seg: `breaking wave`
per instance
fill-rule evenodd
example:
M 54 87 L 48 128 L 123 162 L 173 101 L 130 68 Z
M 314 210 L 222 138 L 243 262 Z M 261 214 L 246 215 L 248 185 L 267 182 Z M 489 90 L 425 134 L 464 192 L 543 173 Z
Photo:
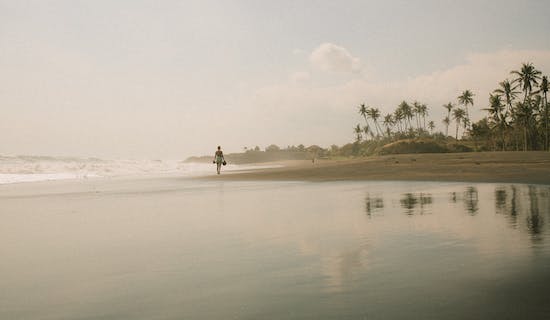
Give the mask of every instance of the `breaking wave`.
M 135 160 L 129 159 L 107 160 L 95 158 L 84 158 L 37 156 L 0 156 L 0 184 L 54 180 L 77 179 L 123 176 L 166 175 L 172 174 L 186 176 L 213 174 L 215 170 L 211 164 L 203 163 L 187 163 L 182 160 Z M 223 169 L 227 171 L 242 170 L 252 166 L 229 165 Z

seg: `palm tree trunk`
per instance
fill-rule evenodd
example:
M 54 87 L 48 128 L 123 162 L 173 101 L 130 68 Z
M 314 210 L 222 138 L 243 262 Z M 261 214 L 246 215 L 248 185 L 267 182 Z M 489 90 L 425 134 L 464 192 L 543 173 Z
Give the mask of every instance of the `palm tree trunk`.
M 545 150 L 546 150 L 550 151 L 548 137 L 549 139 L 548 116 L 548 108 L 547 95 L 545 92 L 544 96 L 545 106 Z
M 459 122 L 457 122 L 456 127 L 456 132 L 455 139 L 458 140 L 458 134 Z
M 523 151 L 527 151 L 527 126 L 523 126 Z
M 546 150 L 549 151 L 550 151 L 550 145 L 548 143 L 548 101 L 546 104 L 546 116 L 545 114 L 546 122 Z
M 382 128 L 378 123 L 379 122 L 376 122 L 377 126 L 378 126 L 381 133 L 381 136 L 384 137 L 385 136 L 384 131 Z
M 505 151 L 505 136 L 504 131 L 505 130 L 501 129 L 502 143 L 502 151 Z
M 500 127 L 502 143 L 502 151 L 505 151 L 506 147 L 505 134 L 505 128 L 503 120 L 501 118 L 501 123 Z
M 516 144 L 516 151 L 518 151 L 520 150 L 519 147 L 520 149 L 519 144 L 519 139 L 518 135 L 519 135 L 517 131 L 519 130 L 514 129 L 514 137 Z
M 450 122 L 451 117 L 450 114 L 451 114 L 450 110 L 448 110 L 448 114 L 447 119 L 449 119 L 449 124 L 447 124 L 447 128 L 446 137 L 448 137 L 448 129 Z
M 364 118 L 367 126 L 369 126 L 368 120 L 366 116 L 364 114 Z

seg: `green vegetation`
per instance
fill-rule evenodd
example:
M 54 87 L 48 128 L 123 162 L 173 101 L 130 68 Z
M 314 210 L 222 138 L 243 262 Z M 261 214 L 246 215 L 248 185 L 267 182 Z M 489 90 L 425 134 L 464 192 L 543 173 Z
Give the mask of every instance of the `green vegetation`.
M 437 153 L 460 152 L 469 152 L 473 149 L 465 145 L 453 143 L 448 144 L 432 139 L 407 139 L 405 140 L 401 140 L 385 145 L 378 150 L 377 154 L 392 154 L 415 153 Z
M 512 81 L 504 79 L 490 95 L 488 108 L 483 109 L 488 112 L 488 116 L 477 123 L 477 130 L 470 132 L 472 136 L 483 142 L 486 147 L 491 150 L 549 150 L 549 106 L 547 98 L 548 88 L 548 77 L 543 75 L 530 63 L 524 63 L 520 70 L 511 72 L 515 77 Z
M 428 121 L 428 127 L 425 123 L 430 109 L 424 104 L 415 101 L 411 103 L 404 101 L 397 106 L 394 112 L 381 116 L 379 109 L 360 104 L 358 111 L 364 121 L 362 125 L 358 124 L 354 127 L 355 141 L 352 146 L 341 147 L 346 151 L 350 149 L 353 156 L 394 153 L 442 152 L 455 152 L 496 150 L 550 150 L 548 90 L 548 77 L 543 75 L 530 63 L 523 63 L 520 70 L 509 72 L 515 77 L 511 80 L 504 80 L 490 95 L 487 108 L 488 116 L 475 123 L 471 123 L 469 108 L 473 107 L 475 94 L 470 90 L 464 90 L 457 98 L 457 105 L 450 102 L 442 106 L 448 111 L 442 122 L 445 127 L 445 133 L 433 132 L 435 125 L 433 121 Z M 449 136 L 449 126 L 455 125 L 454 138 Z M 377 123 L 382 116 L 384 131 Z M 462 136 L 459 141 L 459 134 L 462 129 Z M 519 93 L 523 93 L 519 99 Z

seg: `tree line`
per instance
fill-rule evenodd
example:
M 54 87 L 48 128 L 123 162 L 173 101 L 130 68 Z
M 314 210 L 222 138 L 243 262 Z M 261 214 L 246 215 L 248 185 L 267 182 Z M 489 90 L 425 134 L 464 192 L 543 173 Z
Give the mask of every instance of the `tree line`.
M 549 150 L 550 145 L 549 132 L 548 77 L 535 68 L 532 63 L 523 63 L 520 69 L 509 72 L 512 78 L 503 80 L 494 91 L 490 93 L 488 104 L 483 110 L 488 112 L 487 116 L 475 123 L 471 122 L 470 111 L 474 106 L 474 100 L 475 94 L 470 90 L 464 90 L 456 99 L 456 103 L 450 102 L 443 105 L 447 115 L 441 120 L 446 132 L 434 132 L 435 122 L 426 118 L 429 116 L 429 108 L 426 104 L 416 101 L 412 102 L 402 101 L 393 112 L 383 115 L 378 108 L 361 104 L 357 109 L 364 122 L 357 124 L 353 129 L 356 146 L 367 142 L 388 143 L 398 140 L 425 137 L 452 140 L 449 134 L 449 130 L 454 124 L 454 141 L 459 140 L 459 131 L 462 130 L 461 141 L 473 141 L 478 149 L 483 148 L 493 150 Z

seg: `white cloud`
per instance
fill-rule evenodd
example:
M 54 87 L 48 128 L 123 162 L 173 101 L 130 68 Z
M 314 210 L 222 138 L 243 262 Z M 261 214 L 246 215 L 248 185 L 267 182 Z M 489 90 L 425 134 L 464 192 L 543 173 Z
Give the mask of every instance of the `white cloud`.
M 360 121 L 356 108 L 361 102 L 380 109 L 383 114 L 393 112 L 401 100 L 412 101 L 417 100 L 428 105 L 431 118 L 441 131 L 444 111 L 442 105 L 450 101 L 456 104 L 456 98 L 465 89 L 471 90 L 476 94 L 473 108 L 470 106 L 470 114 L 475 122 L 487 114 L 481 109 L 486 108 L 489 94 L 497 87 L 499 82 L 511 77 L 510 71 L 519 69 L 522 62 L 531 62 L 547 76 L 550 72 L 550 51 L 540 51 L 524 50 L 522 51 L 501 51 L 489 53 L 478 53 L 468 55 L 463 63 L 446 69 L 420 75 L 407 79 L 396 81 L 377 82 L 359 77 L 344 80 L 336 84 L 328 86 L 315 85 L 316 78 L 312 76 L 309 86 L 297 86 L 293 83 L 266 86 L 257 91 L 251 102 L 258 112 L 257 118 L 265 119 L 266 130 L 270 133 L 271 141 L 289 141 L 289 132 L 294 132 L 290 143 L 297 141 L 326 145 L 343 143 L 352 139 L 351 126 Z M 298 131 L 299 125 L 304 128 Z M 292 127 L 295 122 L 296 128 Z
M 309 81 L 311 77 L 309 72 L 299 71 L 300 72 L 295 72 L 290 75 L 290 82 L 294 84 L 298 84 L 305 83 Z
M 323 43 L 312 52 L 310 56 L 310 62 L 314 67 L 327 72 L 337 72 L 350 73 L 359 72 L 361 69 L 361 63 L 359 58 L 352 56 L 348 50 L 340 46 L 330 43 Z
M 546 75 L 550 72 L 550 51 L 535 51 L 531 50 L 511 51 L 507 50 L 489 53 L 477 53 L 468 55 L 463 64 L 453 66 L 447 69 L 419 75 L 412 78 L 397 81 L 377 82 L 362 78 L 355 78 L 330 86 L 326 86 L 312 89 L 288 89 L 291 96 L 316 95 L 311 97 L 312 101 L 317 105 L 319 96 L 328 105 L 336 109 L 347 109 L 351 102 L 359 103 L 364 102 L 390 111 L 402 100 L 417 100 L 430 104 L 434 109 L 449 101 L 455 102 L 458 95 L 465 89 L 470 89 L 476 94 L 475 101 L 475 109 L 484 108 L 488 100 L 489 93 L 497 87 L 499 82 L 506 79 L 511 79 L 510 71 L 520 69 L 522 62 L 531 62 Z M 287 94 L 284 86 L 279 86 L 276 94 L 280 99 Z M 300 104 L 303 108 L 304 102 L 302 97 Z M 302 94 L 295 92 L 297 90 L 303 90 Z

